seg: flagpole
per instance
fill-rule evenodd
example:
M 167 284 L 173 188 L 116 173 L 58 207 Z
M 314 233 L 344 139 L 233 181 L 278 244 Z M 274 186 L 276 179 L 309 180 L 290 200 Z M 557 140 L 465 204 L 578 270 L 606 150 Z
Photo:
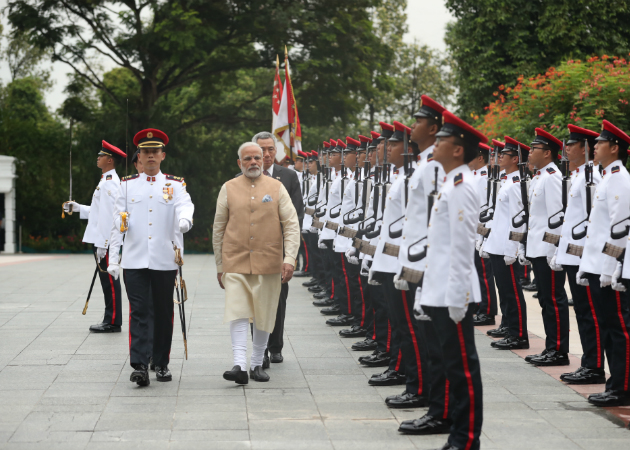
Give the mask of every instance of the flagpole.
M 294 164 L 293 157 L 293 152 L 292 123 L 290 119 L 289 122 L 289 130 L 288 128 L 289 134 L 289 148 L 290 152 L 289 157 L 291 164 Z M 285 71 L 288 71 L 288 54 L 287 47 L 285 44 Z M 293 95 L 292 91 L 292 87 L 291 90 L 291 95 Z M 287 89 L 289 89 L 289 86 L 287 86 Z M 291 117 L 291 114 L 289 114 L 289 117 Z M 285 78 L 287 78 L 286 76 L 285 74 Z M 295 117 L 294 114 L 293 117 Z

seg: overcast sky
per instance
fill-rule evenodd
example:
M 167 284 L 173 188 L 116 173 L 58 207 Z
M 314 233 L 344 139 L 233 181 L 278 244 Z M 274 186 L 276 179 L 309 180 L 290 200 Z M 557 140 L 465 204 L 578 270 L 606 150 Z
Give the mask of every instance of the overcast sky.
M 421 43 L 440 50 L 445 51 L 444 35 L 446 24 L 453 19 L 446 9 L 442 0 L 408 0 L 408 6 L 407 12 L 408 16 L 409 33 L 405 36 L 405 40 L 410 42 L 415 38 Z M 52 76 L 54 83 L 52 90 L 46 94 L 46 103 L 54 110 L 59 107 L 65 97 L 63 90 L 67 82 L 68 67 L 60 63 L 56 63 L 53 67 Z M 10 74 L 6 61 L 0 61 L 0 80 L 4 83 L 10 82 Z M 0 0 L 0 10 L 6 6 L 8 0 Z M 6 27 L 7 23 L 6 17 L 2 16 L 2 24 Z

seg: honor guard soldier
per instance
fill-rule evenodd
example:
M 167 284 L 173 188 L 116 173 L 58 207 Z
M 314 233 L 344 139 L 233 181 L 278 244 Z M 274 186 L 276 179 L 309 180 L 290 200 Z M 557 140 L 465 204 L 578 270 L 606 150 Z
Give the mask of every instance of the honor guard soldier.
M 423 368 L 422 354 L 424 354 L 424 342 L 420 337 L 416 322 L 413 317 L 413 295 L 406 281 L 395 279 L 398 254 L 401 242 L 402 231 L 395 232 L 402 229 L 406 209 L 405 196 L 405 189 L 407 178 L 404 169 L 405 152 L 411 132 L 410 128 L 399 122 L 394 121 L 394 134 L 389 138 L 387 151 L 388 163 L 392 165 L 391 177 L 391 187 L 383 191 L 385 205 L 380 232 L 369 277 L 371 283 L 379 283 L 383 285 L 386 298 L 390 305 L 390 319 L 397 329 L 406 377 L 406 388 L 403 394 L 386 398 L 386 404 L 393 408 L 406 408 L 423 407 L 426 403 L 426 378 Z M 407 170 L 415 169 L 416 164 L 413 160 Z
M 321 175 L 318 170 L 319 153 L 313 150 L 309 155 L 307 162 L 309 176 L 310 178 L 308 191 L 304 201 L 305 209 L 305 213 L 302 226 L 302 234 L 309 256 L 309 263 L 312 280 L 302 283 L 303 286 L 316 289 L 316 292 L 323 292 L 325 284 L 325 276 L 323 272 L 324 268 L 320 253 L 317 247 L 318 235 L 318 230 L 312 227 L 320 186 Z
M 479 309 L 476 313 L 473 319 L 476 326 L 487 325 L 495 325 L 495 316 L 497 313 L 496 292 L 491 262 L 487 259 L 481 258 L 477 249 L 475 251 L 475 264 L 479 279 L 482 301 L 479 305 Z M 489 169 L 488 165 L 492 148 L 486 144 L 480 142 L 479 147 L 479 154 L 469 165 L 473 175 L 479 197 L 480 205 L 480 212 L 483 207 L 489 203 L 490 196 L 489 195 L 492 188 L 489 178 Z M 482 239 L 481 235 L 477 235 L 477 240 Z
M 68 202 L 63 206 L 68 213 L 71 204 L 73 211 L 79 211 L 81 220 L 87 218 L 88 222 L 82 242 L 93 244 L 99 276 L 105 299 L 105 313 L 102 323 L 90 326 L 90 331 L 98 333 L 115 332 L 120 332 L 122 323 L 121 292 L 120 281 L 111 277 L 107 272 L 108 262 L 108 250 L 110 246 L 110 233 L 112 228 L 114 205 L 119 188 L 120 180 L 115 169 L 116 165 L 127 156 L 125 152 L 103 140 L 97 159 L 97 165 L 102 171 L 101 179 L 93 194 L 91 205 L 81 205 L 75 202 Z
M 596 308 L 600 308 L 602 321 L 599 325 L 604 332 L 605 351 L 609 359 L 610 377 L 607 381 L 605 392 L 590 395 L 588 401 L 597 406 L 618 406 L 630 404 L 630 304 L 627 291 L 615 290 L 611 287 L 612 280 L 617 264 L 616 259 L 626 247 L 627 238 L 625 233 L 618 233 L 619 228 L 623 230 L 630 211 L 630 176 L 625 167 L 627 161 L 630 138 L 627 134 L 605 119 L 602 131 L 595 147 L 595 158 L 603 167 L 603 176 L 601 182 L 597 185 L 582 257 L 576 279 L 577 284 L 593 286 L 600 285 L 601 289 L 600 298 L 594 298 Z M 624 266 L 624 276 L 629 276 Z
M 298 153 L 295 157 L 295 162 L 294 169 L 297 175 L 301 191 L 304 205 L 306 202 L 306 197 L 308 193 L 309 187 L 308 188 L 309 176 L 305 162 L 308 158 L 308 154 L 298 149 Z M 300 254 L 302 258 L 302 264 L 299 272 L 296 268 L 293 277 L 304 277 L 309 276 L 309 269 L 308 265 L 309 259 L 308 251 L 304 241 L 303 236 L 301 236 L 300 243 L 300 248 L 298 254 L 298 262 L 300 259 Z
M 592 286 L 584 286 L 576 284 L 576 275 L 578 271 L 588 228 L 589 215 L 591 211 L 593 195 L 597 186 L 601 180 L 601 175 L 593 164 L 594 147 L 599 133 L 572 125 L 568 125 L 570 135 L 565 147 L 568 160 L 575 168 L 572 179 L 558 245 L 550 265 L 553 270 L 560 265 L 566 272 L 574 304 L 574 309 L 583 353 L 580 366 L 575 372 L 560 374 L 560 379 L 570 384 L 604 384 L 606 379 L 604 369 L 605 358 L 604 349 L 604 340 L 600 326 L 602 322 L 601 311 L 594 305 L 601 302 L 600 286 L 596 283 Z
M 531 262 L 538 286 L 538 300 L 542 308 L 542 316 L 546 335 L 545 348 L 541 354 L 530 356 L 529 361 L 533 365 L 548 366 L 568 365 L 569 337 L 569 322 L 568 301 L 564 287 L 565 281 L 565 273 L 561 266 L 552 269 L 549 264 L 556 250 L 555 243 L 559 237 L 558 232 L 551 228 L 554 221 L 562 222 L 557 213 L 563 211 L 562 176 L 555 163 L 564 144 L 554 136 L 540 128 L 535 128 L 536 137 L 531 144 L 529 160 L 537 169 L 529 189 L 529 216 L 525 255 L 527 260 Z
M 164 149 L 168 142 L 167 134 L 155 129 L 146 129 L 134 135 L 134 143 L 139 149 L 139 159 L 145 172 L 123 178 L 114 209 L 115 224 L 111 234 L 125 232 L 124 249 L 121 260 L 119 260 L 119 247 L 112 247 L 109 257 L 109 274 L 118 279 L 120 267 L 124 269 L 125 284 L 130 304 L 130 363 L 134 370 L 129 379 L 142 387 L 150 384 L 148 372 L 149 359 L 153 354 L 157 381 L 171 381 L 172 376 L 168 368 L 173 330 L 173 294 L 178 266 L 184 263 L 176 259 L 179 253 L 174 243 L 177 232 L 186 233 L 192 226 L 194 208 L 183 178 L 161 173 L 160 166 L 166 155 Z M 152 340 L 150 334 L 150 304 L 152 300 L 154 320 Z
M 479 360 L 475 345 L 473 315 L 476 304 L 480 299 L 479 284 L 474 262 L 475 238 L 479 215 L 478 200 L 474 179 L 467 164 L 477 156 L 479 142 L 488 140 L 485 136 L 446 110 L 443 114 L 444 124 L 437 135 L 438 141 L 433 151 L 434 159 L 441 164 L 446 174 L 446 178 L 430 214 L 428 233 L 428 247 L 418 314 L 429 316 L 436 330 L 443 356 L 445 369 L 454 406 L 451 415 L 453 423 L 447 443 L 441 450 L 478 450 L 483 417 L 483 396 Z
M 529 147 L 505 135 L 505 144 L 499 159 L 499 166 L 505 173 L 505 183 L 497 195 L 497 202 L 492 221 L 492 230 L 485 241 L 480 251 L 480 255 L 489 254 L 501 303 L 505 305 L 503 309 L 505 317 L 504 322 L 507 327 L 488 331 L 488 335 L 495 337 L 502 337 L 503 339 L 491 343 L 491 346 L 502 350 L 525 349 L 529 348 L 529 344 L 527 328 L 527 309 L 517 269 L 514 265 L 517 260 L 520 242 L 510 239 L 510 232 L 525 233 L 525 224 L 515 229 L 512 224 L 512 219 L 522 212 L 523 202 L 521 191 L 521 177 L 519 173 L 519 159 L 524 162 L 529 151 Z

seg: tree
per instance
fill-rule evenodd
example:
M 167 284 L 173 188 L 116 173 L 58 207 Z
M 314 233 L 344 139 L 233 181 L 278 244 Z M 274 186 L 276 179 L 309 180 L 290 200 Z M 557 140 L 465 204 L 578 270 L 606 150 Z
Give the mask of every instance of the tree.
M 463 117 L 481 113 L 483 107 L 493 100 L 492 95 L 499 85 L 508 84 L 520 74 L 527 76 L 543 72 L 546 68 L 568 59 L 585 59 L 594 54 L 627 54 L 630 50 L 630 30 L 626 25 L 630 19 L 630 6 L 627 1 L 613 2 L 602 0 L 446 0 L 446 5 L 457 20 L 447 27 L 446 41 L 453 60 L 458 92 L 458 106 Z
M 15 34 L 10 40 L 3 57 L 7 61 L 11 75 L 11 79 L 14 80 L 28 76 L 33 76 L 40 79 L 48 84 L 49 75 L 49 71 L 44 70 L 36 71 L 39 65 L 49 52 L 35 46 L 30 43 L 25 35 L 21 34 Z

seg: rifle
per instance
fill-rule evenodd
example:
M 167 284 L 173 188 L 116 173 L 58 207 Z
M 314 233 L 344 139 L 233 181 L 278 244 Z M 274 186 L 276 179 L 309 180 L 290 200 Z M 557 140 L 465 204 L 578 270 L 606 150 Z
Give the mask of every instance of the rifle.
M 321 182 L 323 183 L 322 188 L 325 184 L 325 202 L 321 206 L 317 208 L 315 215 L 316 218 L 322 217 L 325 215 L 326 211 L 325 207 L 327 204 L 329 189 L 329 182 L 328 184 L 330 174 L 329 167 L 329 159 L 328 154 L 329 150 L 324 147 L 322 150 L 322 156 L 325 162 L 325 167 L 320 169 L 323 170 Z M 317 201 L 320 202 L 320 188 L 318 184 L 318 196 Z
M 346 179 L 347 181 L 347 175 L 345 165 L 344 156 L 345 158 L 344 152 L 345 146 L 337 144 L 341 149 L 341 165 L 340 170 L 342 175 L 341 182 L 340 199 L 340 203 L 330 208 L 330 218 L 337 218 L 341 213 L 341 208 L 343 203 L 343 199 L 345 184 Z M 332 209 L 340 208 L 338 212 L 332 212 Z
M 316 181 L 317 185 L 317 189 L 315 193 L 307 199 L 308 206 L 312 206 L 317 205 L 319 194 L 320 196 L 321 173 L 321 165 L 319 159 L 320 149 L 318 145 L 317 154 L 318 152 L 318 157 L 316 160 L 317 170 Z
M 569 163 L 566 152 L 566 146 L 564 140 L 563 141 L 561 159 L 560 163 L 561 169 L 563 175 L 562 182 L 562 209 L 552 215 L 548 219 L 548 227 L 551 229 L 556 229 L 563 225 L 568 199 L 568 193 L 570 186 L 570 178 Z M 559 215 L 562 214 L 562 217 L 558 221 L 554 222 L 552 220 L 555 216 Z
M 386 167 L 379 165 L 378 149 L 376 150 L 376 155 L 375 178 L 373 192 L 374 192 L 373 199 L 373 215 L 362 222 L 363 228 L 363 234 L 370 239 L 377 237 L 380 233 L 380 227 L 376 230 L 376 223 L 380 220 L 378 216 L 380 201 L 380 196 L 385 196 L 386 194 L 384 190 L 385 168 Z M 367 221 L 372 219 L 375 221 L 366 227 L 365 224 Z M 387 139 L 384 138 L 384 153 L 386 154 L 386 147 Z M 361 224 L 359 229 L 362 229 Z M 385 161 L 386 155 L 383 160 Z
M 525 224 L 525 231 L 522 233 L 510 232 L 510 240 L 517 241 L 523 243 L 526 249 L 527 229 L 528 229 L 529 215 L 528 193 L 527 180 L 527 164 L 523 159 L 520 143 L 517 148 L 519 163 L 518 161 L 518 166 L 520 178 L 520 184 L 521 196 L 523 207 L 512 219 L 512 225 L 514 228 L 518 228 Z M 522 213 L 522 218 L 518 218 Z
M 577 224 L 572 229 L 572 238 L 575 240 L 580 240 L 586 236 L 592 207 L 592 190 L 595 185 L 593 181 L 594 172 L 593 162 L 589 160 L 589 145 L 587 140 L 585 140 L 585 179 L 586 199 L 585 197 L 586 205 L 586 218 Z M 580 232 L 576 232 L 575 229 L 584 223 L 584 229 Z M 612 230 L 619 222 L 611 227 L 611 237 L 618 234 Z M 626 227 L 625 233 L 620 236 L 619 238 L 624 237 L 628 232 L 628 227 Z M 618 238 L 612 237 L 616 239 Z
M 128 203 L 127 192 L 128 194 L 128 182 L 125 185 L 125 211 L 119 213 L 121 217 L 121 221 L 120 230 L 121 233 L 128 231 L 129 220 Z M 127 105 L 126 128 L 125 136 L 126 146 L 126 154 L 125 163 L 126 161 L 125 176 L 129 175 L 128 174 L 128 162 L 129 158 L 128 147 L 128 123 L 129 119 L 128 104 L 128 98 L 127 100 Z
M 359 183 L 363 183 L 363 189 L 362 198 L 365 199 L 365 195 L 366 183 L 369 178 L 369 160 L 366 154 L 366 158 L 364 162 L 363 176 L 358 162 L 359 158 L 357 157 L 355 169 L 355 207 L 344 215 L 343 222 L 346 225 L 355 224 L 363 220 L 365 213 L 364 204 L 365 206 L 365 201 L 361 201 L 359 194 Z M 355 217 L 351 217 L 349 216 L 357 211 L 362 211 Z
M 179 287 L 176 276 L 175 281 L 175 289 L 177 296 L 177 300 L 173 300 L 178 306 L 184 344 L 185 355 L 186 361 L 188 356 L 187 349 L 187 341 L 186 320 L 184 303 L 187 299 L 187 291 L 185 282 L 182 275 L 182 267 L 184 263 L 182 258 L 180 249 L 172 242 L 175 253 L 175 261 L 178 266 L 179 276 Z
M 496 199 L 500 185 L 500 167 L 498 163 L 499 151 L 499 147 L 494 145 L 494 150 L 492 154 L 490 172 L 488 179 L 487 196 L 487 204 L 481 207 L 488 206 L 480 212 L 479 221 L 482 223 L 486 223 L 493 219 L 493 217 L 496 207 Z M 490 198 L 492 199 L 492 203 L 490 205 Z
M 68 203 L 73 201 L 72 196 L 72 136 L 73 120 L 71 117 L 70 122 L 70 130 L 69 128 L 70 133 L 69 156 L 69 201 L 62 204 L 62 214 L 61 216 L 63 220 L 65 217 L 64 206 Z M 72 205 L 68 205 L 68 214 L 72 216 L 73 210 Z M 89 302 L 89 295 L 88 300 Z
M 432 191 L 428 194 L 427 203 L 427 226 L 430 222 L 431 212 L 438 195 L 438 181 L 439 167 L 436 165 L 434 169 L 434 187 Z M 418 245 L 422 242 L 427 239 L 428 235 L 419 240 L 409 246 L 408 251 L 408 258 L 410 262 L 416 262 L 421 260 L 426 257 L 427 250 L 427 246 L 424 246 L 422 250 L 418 253 L 414 254 L 411 251 L 414 246 Z
M 408 200 L 409 180 L 413 172 L 410 156 L 414 154 L 409 153 L 407 133 L 407 129 L 405 127 L 403 130 L 403 145 L 404 143 L 403 164 L 405 177 L 404 182 L 404 209 L 405 211 Z M 399 230 L 392 231 L 392 227 L 405 218 L 405 213 L 403 212 L 402 216 L 391 223 L 389 227 L 389 234 L 390 238 L 395 239 L 401 237 L 403 232 L 403 227 L 401 226 Z

